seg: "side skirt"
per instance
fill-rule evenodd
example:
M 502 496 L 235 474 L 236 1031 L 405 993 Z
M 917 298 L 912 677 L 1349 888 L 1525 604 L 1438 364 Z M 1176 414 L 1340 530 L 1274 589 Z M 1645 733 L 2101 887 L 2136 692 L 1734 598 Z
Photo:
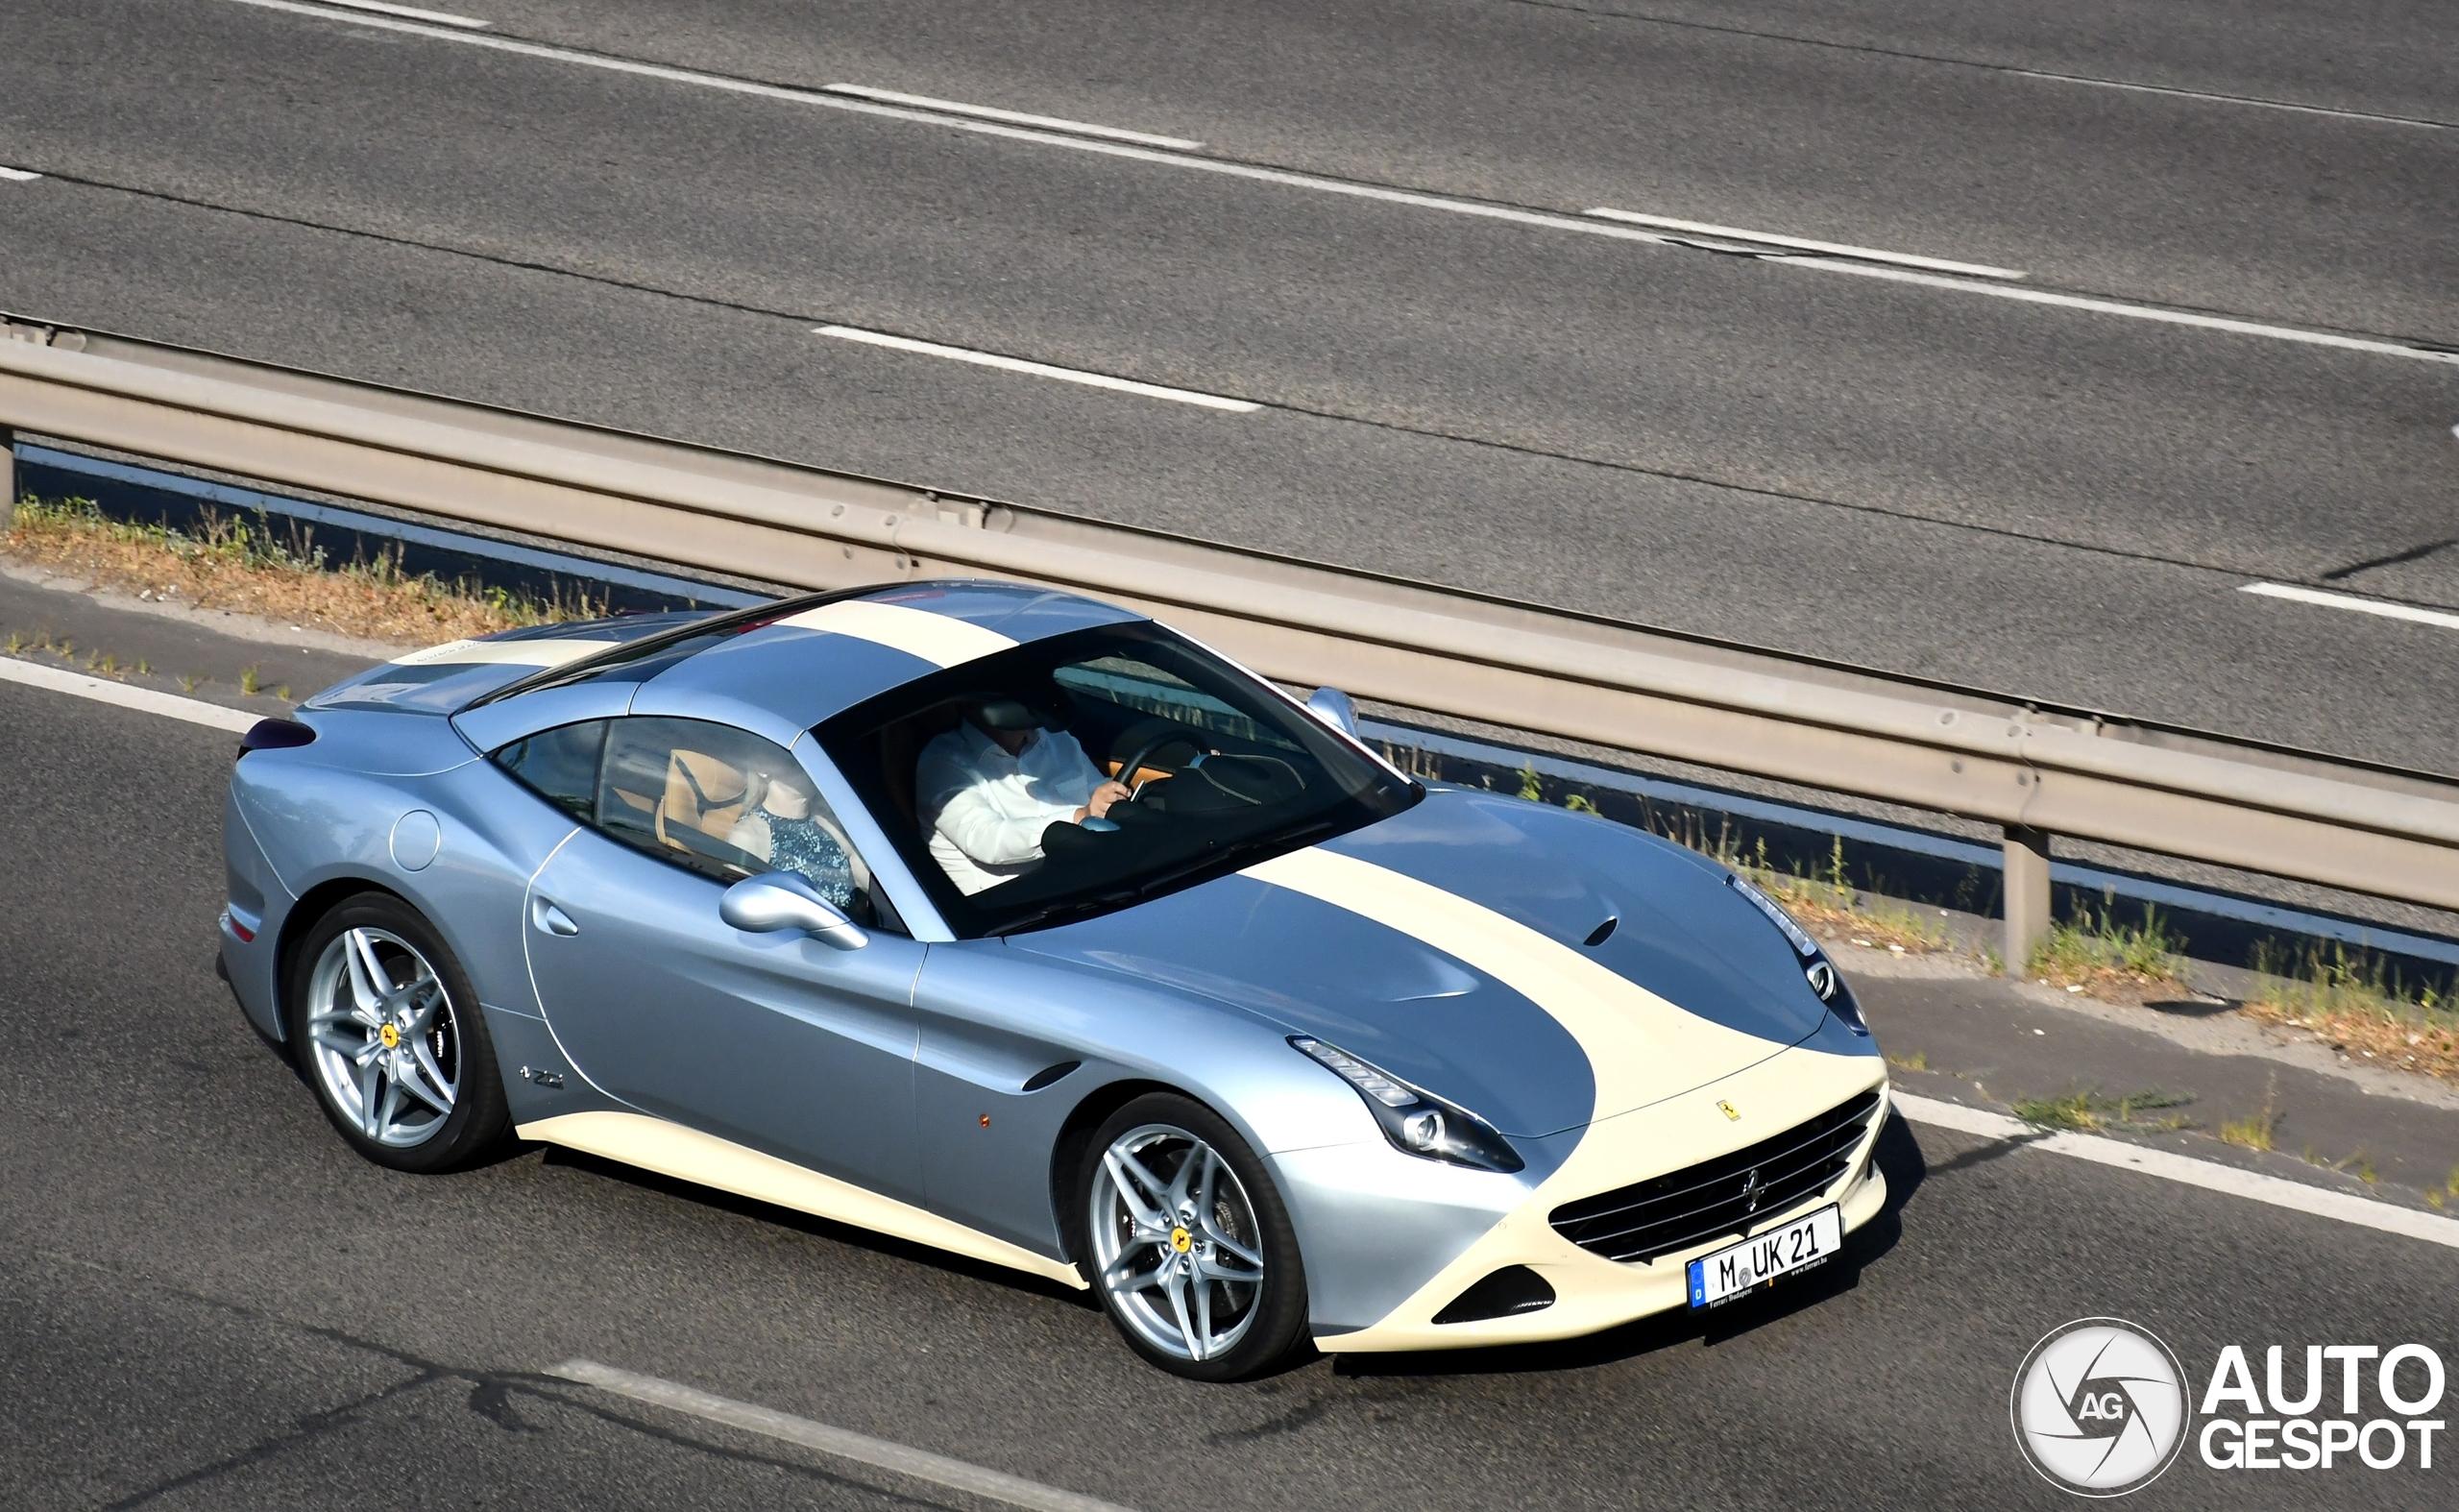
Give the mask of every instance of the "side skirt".
M 1053 1280 L 1081 1291 L 1088 1285 L 1075 1267 L 968 1228 L 945 1218 L 778 1158 L 662 1119 L 626 1111 L 587 1111 L 554 1116 L 516 1127 L 518 1137 L 567 1147 L 678 1179 Z

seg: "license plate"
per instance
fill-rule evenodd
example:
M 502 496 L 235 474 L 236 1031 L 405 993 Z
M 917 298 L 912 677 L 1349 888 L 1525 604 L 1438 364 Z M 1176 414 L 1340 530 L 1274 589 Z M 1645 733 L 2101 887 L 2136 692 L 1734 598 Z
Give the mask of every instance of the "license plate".
M 1690 1305 L 1692 1308 L 1712 1307 L 1755 1288 L 1825 1262 L 1840 1248 L 1842 1232 L 1840 1210 L 1833 1205 L 1760 1235 L 1688 1262 Z

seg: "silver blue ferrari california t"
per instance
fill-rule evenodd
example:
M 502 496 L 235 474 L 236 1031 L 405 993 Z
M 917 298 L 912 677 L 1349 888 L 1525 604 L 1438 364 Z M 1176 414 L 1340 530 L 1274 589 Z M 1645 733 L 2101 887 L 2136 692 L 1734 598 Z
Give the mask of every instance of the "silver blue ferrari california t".
M 1887 1110 L 1886 1074 L 1848 988 L 1814 939 L 1747 882 L 1699 855 L 1592 816 L 1409 779 L 1358 741 L 1347 699 L 1327 689 L 1306 704 L 1151 619 L 1078 597 L 998 583 L 947 580 L 815 596 L 744 610 L 540 627 L 408 654 L 329 690 L 247 736 L 228 796 L 223 964 L 250 1019 L 294 1056 L 337 1129 L 369 1160 L 417 1173 L 469 1165 L 516 1138 L 564 1146 L 1091 1289 L 1136 1353 L 1202 1380 L 1254 1375 L 1298 1350 L 1404 1351 L 1573 1337 L 1668 1308 L 1712 1306 L 1827 1260 L 1885 1202 L 1871 1150 Z

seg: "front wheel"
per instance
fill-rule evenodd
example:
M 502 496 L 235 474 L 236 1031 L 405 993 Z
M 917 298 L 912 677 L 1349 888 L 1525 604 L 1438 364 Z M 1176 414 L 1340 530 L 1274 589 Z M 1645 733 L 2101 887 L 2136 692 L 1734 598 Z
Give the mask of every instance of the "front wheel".
M 1261 1374 L 1297 1349 L 1307 1318 L 1305 1281 L 1292 1226 L 1269 1174 L 1237 1133 L 1214 1112 L 1182 1096 L 1157 1093 L 1139 1097 L 1108 1119 L 1090 1144 L 1079 1189 L 1084 1194 L 1085 1242 L 1083 1251 L 1096 1295 L 1132 1348 L 1160 1368 L 1194 1380 L 1228 1381 Z
M 348 899 L 316 923 L 292 959 L 284 991 L 285 1025 L 300 1066 L 333 1124 L 364 1158 L 394 1169 L 426 1174 L 470 1163 L 500 1143 L 509 1126 L 506 1103 L 475 992 L 440 937 L 420 914 L 389 894 L 366 893 Z

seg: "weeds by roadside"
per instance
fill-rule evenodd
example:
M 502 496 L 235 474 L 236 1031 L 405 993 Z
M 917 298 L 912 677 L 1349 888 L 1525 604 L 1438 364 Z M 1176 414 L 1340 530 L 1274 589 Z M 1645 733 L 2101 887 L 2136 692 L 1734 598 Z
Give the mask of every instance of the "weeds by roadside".
M 2158 993 L 2185 990 L 2180 953 L 2185 940 L 2172 936 L 2156 910 L 2147 907 L 2141 926 L 2120 924 L 2109 908 L 2097 911 L 2085 904 L 2076 918 L 2054 924 L 2049 934 L 2035 945 L 2025 964 L 2025 977 L 2056 987 L 2080 988 L 2100 997 L 2138 1001 Z
M 1739 872 L 1777 901 L 1806 929 L 1820 937 L 1900 955 L 1932 953 L 1948 948 L 1944 930 L 1902 905 L 1876 900 L 1848 882 L 1841 837 L 1835 838 L 1827 867 L 1816 872 L 1780 870 L 1770 864 L 1764 840 L 1748 854 L 1730 842 L 1730 830 L 1721 833 L 1715 847 L 1693 844 Z
M 2259 1112 L 2243 1119 L 2226 1120 L 2219 1126 L 2218 1136 L 2223 1142 L 2257 1152 L 2269 1152 L 2274 1149 L 2278 1118 L 2276 1103 L 2276 1074 L 2267 1081 L 2265 1103 Z
M 2010 1107 L 2017 1117 L 2041 1127 L 2082 1132 L 2099 1132 L 2121 1129 L 2142 1132 L 2173 1132 L 2192 1126 L 2184 1116 L 2144 1117 L 2139 1115 L 2183 1107 L 2194 1101 L 2192 1094 L 2165 1093 L 2155 1088 L 2107 1099 L 2094 1090 L 2073 1091 L 2059 1097 L 2013 1101 Z
M 2335 942 L 2328 946 L 2309 945 L 2290 956 L 2259 946 L 2252 963 L 2258 985 L 2243 1007 L 2250 1015 L 2285 1028 L 2301 1030 L 2358 1063 L 2419 1071 L 2459 1081 L 2459 1006 L 2431 988 L 2411 988 L 2374 953 Z
M 231 610 L 371 640 L 423 644 L 604 614 L 606 608 L 577 592 L 547 603 L 496 588 L 405 573 L 398 551 L 335 565 L 314 542 L 312 526 L 279 532 L 266 516 L 206 514 L 192 532 L 112 520 L 89 501 L 28 500 L 21 500 L 0 541 L 0 552 L 14 560 L 134 594 L 140 598 Z

